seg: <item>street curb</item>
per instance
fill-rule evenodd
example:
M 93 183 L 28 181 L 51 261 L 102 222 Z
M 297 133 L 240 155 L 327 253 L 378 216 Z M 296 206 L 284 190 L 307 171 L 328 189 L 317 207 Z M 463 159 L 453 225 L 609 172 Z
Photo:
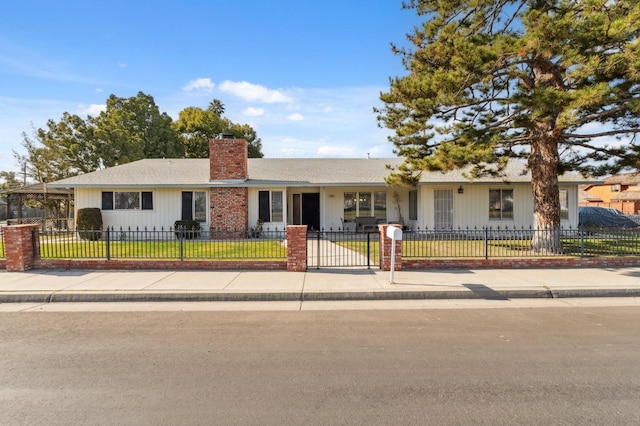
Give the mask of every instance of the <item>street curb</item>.
M 304 293 L 290 292 L 241 293 L 217 292 L 184 292 L 180 293 L 166 292 L 93 292 L 89 291 L 73 292 L 0 292 L 0 303 L 63 303 L 86 302 L 191 302 L 214 301 L 333 301 L 414 300 L 472 299 L 479 300 L 496 300 L 553 298 L 640 297 L 640 288 L 602 289 L 516 290 L 496 290 L 418 291 L 371 291 L 315 292 Z

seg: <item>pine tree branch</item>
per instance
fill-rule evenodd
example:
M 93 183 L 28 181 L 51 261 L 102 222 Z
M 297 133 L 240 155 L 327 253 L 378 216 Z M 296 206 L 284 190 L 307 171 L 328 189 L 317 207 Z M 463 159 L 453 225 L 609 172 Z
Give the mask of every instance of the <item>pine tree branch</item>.
M 578 139 L 587 139 L 600 137 L 617 135 L 621 134 L 636 133 L 640 133 L 640 128 L 633 129 L 632 127 L 628 129 L 623 129 L 597 133 L 587 134 L 575 134 L 567 133 L 562 135 L 567 138 Z
M 599 113 L 589 115 L 584 117 L 576 122 L 576 125 L 579 126 L 605 118 L 615 116 L 624 111 L 629 109 L 627 102 L 633 99 L 621 99 L 617 101 L 621 103 L 618 107 L 605 110 Z

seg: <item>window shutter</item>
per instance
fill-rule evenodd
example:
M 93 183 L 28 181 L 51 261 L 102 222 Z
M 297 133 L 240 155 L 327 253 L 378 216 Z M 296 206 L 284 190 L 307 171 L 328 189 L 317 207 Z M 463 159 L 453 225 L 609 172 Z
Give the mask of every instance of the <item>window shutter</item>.
M 271 222 L 270 211 L 270 202 L 269 191 L 259 191 L 259 219 L 265 222 Z
M 182 215 L 181 220 L 193 220 L 193 215 L 192 202 L 193 192 L 182 192 Z
M 151 192 L 142 192 L 142 210 L 153 210 L 153 193 Z
M 113 210 L 113 192 L 102 192 L 102 210 Z

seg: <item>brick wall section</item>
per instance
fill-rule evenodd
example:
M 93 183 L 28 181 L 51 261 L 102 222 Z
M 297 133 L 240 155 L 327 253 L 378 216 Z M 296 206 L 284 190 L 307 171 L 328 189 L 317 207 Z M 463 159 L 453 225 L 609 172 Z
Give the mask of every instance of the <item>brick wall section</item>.
M 8 272 L 21 272 L 34 268 L 34 261 L 39 258 L 39 240 L 37 237 L 39 230 L 39 225 L 27 224 L 29 225 L 19 225 L 3 227 L 5 254 L 5 267 Z M 36 236 L 35 241 L 33 239 L 34 231 Z M 34 251 L 34 243 L 35 242 L 35 254 Z
M 514 258 L 488 259 L 403 259 L 403 267 L 405 270 L 414 269 L 494 269 L 509 268 L 513 269 L 538 268 L 569 268 L 640 267 L 640 257 L 613 257 L 577 258 L 552 257 L 548 258 Z
M 246 179 L 248 175 L 248 145 L 246 141 L 242 139 L 213 139 L 209 141 L 210 163 L 210 181 L 223 180 Z
M 159 260 L 117 260 L 95 259 L 39 259 L 34 262 L 34 267 L 42 269 L 77 269 L 100 270 L 286 270 L 287 266 L 287 262 L 283 260 L 279 261 L 209 261 L 205 260 L 199 261 Z
M 398 226 L 382 224 L 384 225 L 379 225 L 380 251 L 381 249 L 380 258 L 380 266 L 383 271 L 391 271 L 392 239 L 387 237 L 387 228 L 391 226 L 400 228 Z M 395 270 L 400 272 L 403 268 L 402 249 L 402 241 L 396 241 L 395 246 Z
M 288 258 L 287 263 L 287 271 L 296 272 L 305 272 L 307 269 L 307 225 L 291 225 L 287 227 L 287 254 Z
M 224 230 L 245 231 L 248 229 L 248 188 L 210 188 L 210 225 L 212 231 Z
M 34 259 L 32 268 L 41 269 L 84 269 L 107 270 L 137 270 L 141 269 L 156 270 L 289 270 L 289 261 L 189 261 L 155 260 L 111 260 L 89 259 L 85 260 L 79 259 L 69 260 L 59 259 Z M 604 257 L 590 259 L 568 258 L 537 258 L 515 259 L 462 259 L 404 260 L 402 265 L 404 270 L 427 269 L 493 269 L 516 268 L 569 268 L 640 267 L 640 257 L 625 257 L 613 258 Z M 6 261 L 0 261 L 0 269 L 6 269 Z M 298 272 L 307 270 L 300 268 Z

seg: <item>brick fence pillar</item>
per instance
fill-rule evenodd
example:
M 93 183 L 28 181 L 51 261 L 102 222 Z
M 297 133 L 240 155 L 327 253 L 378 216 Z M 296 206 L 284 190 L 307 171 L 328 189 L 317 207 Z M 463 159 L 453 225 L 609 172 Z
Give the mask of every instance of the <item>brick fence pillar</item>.
M 289 225 L 287 228 L 287 270 L 294 272 L 305 272 L 307 269 L 307 225 Z
M 39 225 L 35 224 L 28 224 L 26 225 L 19 225 L 3 227 L 4 240 L 6 264 L 6 271 L 11 272 L 20 272 L 28 270 L 32 268 L 34 264 L 34 260 L 39 258 L 40 254 L 39 240 L 38 236 L 39 232 Z
M 380 235 L 379 234 L 380 242 L 380 266 L 383 271 L 391 271 L 391 257 L 392 239 L 387 237 L 387 227 L 393 227 L 402 228 L 399 226 L 383 224 L 384 225 L 379 225 Z M 402 241 L 396 241 L 395 252 L 395 271 L 402 271 Z

